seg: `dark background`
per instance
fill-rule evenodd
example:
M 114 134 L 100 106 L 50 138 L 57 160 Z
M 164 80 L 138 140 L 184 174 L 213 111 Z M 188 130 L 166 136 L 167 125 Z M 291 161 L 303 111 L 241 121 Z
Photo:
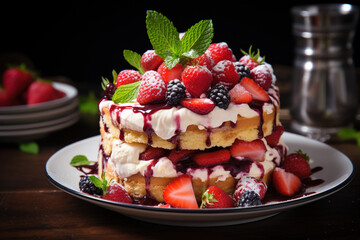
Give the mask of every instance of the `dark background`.
M 256 1 L 209 1 L 205 2 L 193 1 L 169 1 L 161 4 L 150 1 L 142 2 L 129 0 L 124 3 L 120 1 L 116 2 L 90 1 L 83 3 L 75 1 L 37 1 L 19 2 L 11 1 L 7 6 L 1 8 L 0 20 L 1 28 L 0 40 L 1 72 L 5 63 L 23 60 L 32 63 L 34 68 L 43 76 L 65 76 L 69 78 L 75 83 L 86 85 L 89 89 L 100 88 L 101 76 L 111 77 L 112 68 L 118 72 L 126 68 L 130 68 L 123 58 L 122 53 L 123 49 L 131 49 L 141 54 L 147 50 L 152 48 L 147 36 L 145 24 L 146 10 L 152 9 L 162 13 L 171 20 L 180 32 L 185 30 L 202 19 L 212 19 L 214 24 L 214 34 L 213 42 L 227 42 L 237 58 L 241 57 L 240 48 L 247 50 L 250 45 L 261 50 L 261 55 L 265 55 L 268 62 L 272 64 L 292 65 L 294 43 L 291 31 L 291 17 L 290 10 L 292 6 L 313 3 L 324 3 L 324 1 L 266 1 L 266 4 Z M 356 67 L 360 65 L 359 25 L 354 41 L 354 58 Z M 347 1 L 351 3 L 357 5 L 356 1 Z

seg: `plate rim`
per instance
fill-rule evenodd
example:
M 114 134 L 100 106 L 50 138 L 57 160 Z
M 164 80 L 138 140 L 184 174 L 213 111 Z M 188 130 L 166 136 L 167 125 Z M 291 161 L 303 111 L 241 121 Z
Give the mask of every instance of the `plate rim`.
M 275 202 L 267 204 L 255 206 L 251 206 L 244 208 L 237 208 L 237 207 L 221 209 L 193 209 L 171 208 L 162 208 L 151 206 L 116 202 L 103 199 L 69 188 L 63 185 L 51 177 L 48 170 L 49 163 L 53 157 L 55 158 L 64 149 L 76 144 L 79 144 L 86 141 L 90 141 L 96 138 L 100 138 L 100 135 L 93 136 L 70 144 L 54 153 L 47 161 L 45 167 L 46 176 L 53 185 L 69 194 L 87 201 L 96 202 L 101 205 L 106 204 L 115 207 L 130 208 L 134 210 L 139 210 L 152 211 L 164 213 L 183 214 L 233 214 L 246 213 L 285 209 L 298 206 L 305 202 L 309 203 L 326 197 L 342 189 L 352 181 L 354 177 L 354 167 L 352 161 L 342 152 L 326 144 L 304 136 L 288 132 L 285 132 L 284 134 L 302 138 L 324 144 L 343 155 L 350 164 L 351 168 L 351 173 L 341 182 L 335 186 L 318 193 L 316 193 L 301 197 L 281 202 Z

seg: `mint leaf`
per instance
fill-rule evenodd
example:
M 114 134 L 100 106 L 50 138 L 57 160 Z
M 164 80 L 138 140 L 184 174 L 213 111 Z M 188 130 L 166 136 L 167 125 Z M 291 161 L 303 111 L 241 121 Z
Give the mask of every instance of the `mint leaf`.
M 113 102 L 117 104 L 120 103 L 126 103 L 131 101 L 138 97 L 137 96 L 141 81 L 138 81 L 136 82 L 124 85 L 119 86 L 116 90 L 112 98 Z
M 19 146 L 20 150 L 25 153 L 36 154 L 38 154 L 39 150 L 39 147 L 37 143 L 35 142 L 27 142 L 25 143 L 21 143 Z
M 179 34 L 177 30 L 171 21 L 162 14 L 152 10 L 147 10 L 146 23 L 147 33 L 154 50 L 159 56 L 165 60 L 166 57 L 171 54 L 180 55 L 181 47 L 181 42 L 179 38 Z
M 105 193 L 107 189 L 107 180 L 105 178 L 105 170 L 102 175 L 102 177 L 103 181 L 98 178 L 97 177 L 92 175 L 93 176 L 89 176 L 89 180 L 98 188 L 102 189 L 103 191 L 103 193 Z
M 189 29 L 186 32 L 183 37 L 181 41 L 182 45 L 181 52 L 182 52 L 182 56 L 184 56 L 188 58 L 195 58 L 203 54 L 208 48 L 211 43 L 213 35 L 213 25 L 212 20 L 202 20 L 194 25 Z
M 70 162 L 70 165 L 75 167 L 76 166 L 82 166 L 89 165 L 95 162 L 93 161 L 89 161 L 87 157 L 84 155 L 78 155 L 74 156 Z
M 125 59 L 129 64 L 137 69 L 140 73 L 140 74 L 144 74 L 145 71 L 143 69 L 141 63 L 141 55 L 133 51 L 124 49 L 126 50 L 123 51 L 123 55 Z

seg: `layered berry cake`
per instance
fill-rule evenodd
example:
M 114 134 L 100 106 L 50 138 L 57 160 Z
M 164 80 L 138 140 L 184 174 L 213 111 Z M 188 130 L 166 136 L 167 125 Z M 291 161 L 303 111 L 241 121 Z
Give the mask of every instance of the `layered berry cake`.
M 126 69 L 117 74 L 113 72 L 114 82 L 103 78 L 104 97 L 99 101 L 101 142 L 98 158 L 98 174 L 100 178 L 104 176 L 107 182 L 125 191 L 129 198 L 136 202 L 146 199 L 171 207 L 197 208 L 202 207 L 218 207 L 218 202 L 230 206 L 242 205 L 247 202 L 258 203 L 263 199 L 275 169 L 280 167 L 288 149 L 281 138 L 284 130 L 279 120 L 280 99 L 275 76 L 271 65 L 261 56 L 259 50 L 253 51 L 251 47 L 247 52 L 241 50 L 241 56 L 238 60 L 226 42 L 212 43 L 213 29 L 212 20 L 204 20 L 194 25 L 183 34 L 179 34 L 170 20 L 155 11 L 148 11 L 146 20 L 147 32 L 154 50 L 149 50 L 141 55 L 129 50 L 124 50 L 124 58 L 136 69 Z

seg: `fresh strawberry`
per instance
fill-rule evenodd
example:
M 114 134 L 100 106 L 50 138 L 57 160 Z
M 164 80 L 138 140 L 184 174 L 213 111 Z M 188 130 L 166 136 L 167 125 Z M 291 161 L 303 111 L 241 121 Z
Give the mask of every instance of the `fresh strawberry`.
M 192 184 L 192 180 L 190 175 L 181 175 L 168 184 L 163 193 L 163 197 L 166 203 L 167 203 L 174 207 L 181 208 L 186 208 L 197 209 L 198 207 Z
M 256 100 L 266 102 L 270 100 L 270 99 L 266 91 L 262 88 L 255 82 L 249 78 L 247 77 L 243 77 L 240 83 L 241 87 L 242 86 L 252 95 L 254 100 Z
M 120 87 L 119 86 L 128 84 L 136 82 L 141 80 L 141 74 L 137 71 L 129 69 L 128 70 L 124 70 L 119 73 L 116 80 L 116 87 Z
M 203 115 L 207 114 L 213 110 L 215 106 L 214 102 L 211 100 L 207 98 L 186 98 L 180 101 L 181 105 L 198 114 Z
M 240 84 L 236 84 L 229 92 L 231 101 L 232 102 L 240 104 L 241 103 L 247 103 L 251 102 L 253 98 L 251 94 L 242 86 Z
M 299 150 L 295 153 L 293 153 L 286 156 L 284 161 L 283 163 L 283 167 L 285 171 L 293 173 L 301 179 L 305 178 L 309 176 L 311 172 L 311 169 L 309 163 L 308 164 L 309 159 L 308 155 L 304 153 L 300 150 Z
M 169 70 L 165 64 L 166 63 L 162 63 L 158 68 L 157 71 L 162 77 L 165 83 L 167 84 L 172 80 L 177 79 L 181 81 L 182 73 L 184 69 L 184 66 L 181 64 L 176 64 L 173 68 Z
M 173 149 L 170 153 L 168 157 L 174 164 L 178 162 L 191 156 L 195 151 L 196 150 L 179 150 Z
M 194 162 L 198 164 L 200 166 L 205 166 L 218 164 L 220 163 L 229 161 L 231 156 L 230 153 L 231 152 L 227 149 L 223 149 L 219 150 L 210 152 L 204 152 L 196 154 L 193 157 Z
M 26 90 L 34 80 L 32 74 L 22 67 L 17 67 L 13 68 L 10 68 L 5 71 L 3 75 L 3 84 L 9 99 L 14 99 L 21 96 Z
M 143 104 L 157 103 L 162 102 L 165 100 L 166 92 L 166 85 L 162 78 L 160 74 L 155 71 L 151 70 L 146 72 L 145 73 L 142 77 L 142 80 L 139 89 L 137 99 L 138 103 Z
M 185 86 L 187 91 L 194 97 L 200 97 L 201 94 L 206 92 L 209 88 L 212 82 L 213 78 L 211 73 L 207 68 L 203 66 L 198 65 L 196 66 L 187 66 L 182 73 L 182 81 Z
M 253 191 L 259 195 L 260 199 L 262 199 L 265 195 L 267 190 L 267 186 L 262 180 L 254 178 L 255 177 L 246 176 L 242 176 L 239 180 L 235 188 L 234 197 L 237 203 L 239 201 L 243 193 L 245 193 L 247 191 Z
M 209 52 L 206 52 L 198 57 L 191 60 L 189 65 L 198 65 L 207 67 L 210 70 L 210 72 L 215 65 L 215 62 L 213 58 L 211 57 Z
M 232 51 L 225 42 L 220 42 L 222 43 L 216 43 L 210 44 L 209 49 L 208 47 L 207 51 L 214 60 L 216 64 L 222 60 L 226 60 L 235 61 L 234 56 Z
M 156 54 L 154 50 L 148 50 L 142 55 L 141 60 L 141 65 L 144 71 L 155 70 L 155 72 L 158 68 L 164 61 L 160 56 Z
M 102 198 L 107 200 L 125 203 L 133 203 L 133 201 L 131 197 L 124 187 L 118 183 L 113 183 L 115 184 L 110 185 L 107 190 L 105 194 L 102 197 Z
M 27 91 L 26 97 L 27 99 L 27 104 L 30 105 L 36 104 L 40 103 L 54 100 L 66 96 L 64 95 L 66 94 L 61 91 L 54 88 L 52 84 L 48 82 L 36 81 L 32 83 L 31 84 Z
M 245 55 L 239 59 L 239 62 L 243 64 L 249 68 L 250 70 L 254 68 L 259 65 L 257 61 L 252 58 L 249 55 Z
M 266 90 L 271 86 L 272 82 L 272 75 L 269 68 L 266 65 L 262 64 L 254 68 L 250 71 L 250 78 L 252 79 L 260 86 L 264 89 Z
M 302 185 L 301 180 L 295 174 L 288 172 L 287 173 L 284 169 L 277 167 L 276 167 L 273 172 L 272 181 L 275 188 L 278 193 L 285 196 L 291 196 L 295 194 L 295 193 L 299 191 Z
M 169 204 L 160 203 L 156 206 L 154 207 L 163 208 L 171 208 L 171 205 Z
M 212 85 L 214 85 L 218 83 L 222 84 L 229 89 L 233 88 L 239 81 L 240 77 L 240 75 L 236 70 L 235 66 L 233 62 L 229 60 L 224 60 L 220 61 L 213 67 L 212 72 L 213 80 Z
M 249 158 L 249 159 L 261 162 L 264 161 L 265 154 L 266 150 L 266 147 L 263 141 L 259 139 L 249 142 L 237 139 L 234 143 L 230 148 L 230 150 L 231 156 L 237 159 Z
M 266 140 L 268 145 L 272 147 L 276 147 L 278 145 L 280 138 L 284 132 L 284 127 L 279 125 L 280 126 L 276 126 L 275 130 L 273 131 L 271 135 L 265 137 Z
M 158 159 L 165 156 L 166 154 L 166 153 L 165 149 L 161 148 L 157 148 L 149 146 L 146 150 L 139 155 L 139 160 L 147 160 Z
M 225 191 L 220 188 L 216 186 L 211 186 L 206 189 L 206 190 L 202 195 L 202 202 L 200 208 L 227 208 L 234 207 L 234 201 Z
M 8 96 L 7 95 L 5 91 L 3 90 L 1 90 L 0 93 L 0 106 L 8 106 L 9 102 Z

